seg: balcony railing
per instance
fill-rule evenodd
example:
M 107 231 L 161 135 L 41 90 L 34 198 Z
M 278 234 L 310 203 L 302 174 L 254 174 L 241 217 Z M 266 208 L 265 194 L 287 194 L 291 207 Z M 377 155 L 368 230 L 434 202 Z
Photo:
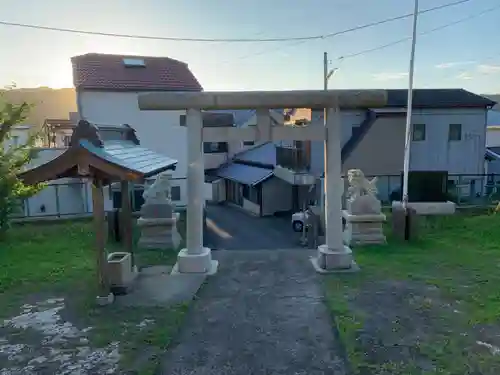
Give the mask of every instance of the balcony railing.
M 277 165 L 298 172 L 305 172 L 309 171 L 310 167 L 310 162 L 307 151 L 301 148 L 281 146 L 276 146 L 276 157 Z

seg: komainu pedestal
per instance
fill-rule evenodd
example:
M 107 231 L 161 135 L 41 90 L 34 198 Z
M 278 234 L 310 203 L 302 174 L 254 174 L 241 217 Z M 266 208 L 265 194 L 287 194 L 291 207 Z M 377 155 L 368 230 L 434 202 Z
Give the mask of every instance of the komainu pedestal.
M 348 171 L 348 178 L 350 186 L 348 191 L 349 197 L 347 201 L 347 209 L 342 211 L 346 224 L 343 235 L 344 241 L 347 245 L 355 245 L 384 244 L 386 241 L 383 231 L 383 224 L 387 218 L 381 211 L 381 202 L 377 199 L 376 178 L 369 180 L 365 178 L 363 172 L 357 169 Z
M 141 209 L 141 217 L 136 221 L 141 232 L 138 247 L 142 248 L 163 250 L 164 249 L 176 249 L 180 246 L 181 238 L 177 228 L 177 224 L 179 217 L 179 213 L 174 212 L 170 196 L 170 174 L 163 173 L 158 176 L 153 184 L 145 191 L 144 196 L 145 202 Z

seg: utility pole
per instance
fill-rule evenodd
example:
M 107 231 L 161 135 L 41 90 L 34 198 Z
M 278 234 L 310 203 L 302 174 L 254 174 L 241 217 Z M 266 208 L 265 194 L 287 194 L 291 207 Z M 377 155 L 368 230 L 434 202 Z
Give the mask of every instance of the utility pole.
M 323 89 L 326 91 L 328 88 L 328 53 L 326 52 L 324 52 L 324 57 L 323 62 L 324 66 L 323 81 L 324 81 L 323 85 L 324 85 Z
M 328 57 L 328 53 L 324 52 L 323 64 L 324 64 L 323 78 L 324 82 L 323 88 L 325 91 L 328 90 L 328 82 L 332 76 L 336 73 L 339 68 L 338 67 L 328 70 L 328 63 L 329 65 Z
M 409 76 L 407 108 L 406 127 L 404 157 L 403 179 L 402 196 L 402 202 L 405 212 L 407 212 L 408 198 L 408 179 L 410 158 L 411 138 L 411 130 L 412 126 L 411 122 L 412 118 L 413 89 L 414 67 L 415 57 L 416 39 L 418 11 L 419 9 L 418 0 L 415 0 L 414 5 L 412 36 L 412 41 L 410 57 Z

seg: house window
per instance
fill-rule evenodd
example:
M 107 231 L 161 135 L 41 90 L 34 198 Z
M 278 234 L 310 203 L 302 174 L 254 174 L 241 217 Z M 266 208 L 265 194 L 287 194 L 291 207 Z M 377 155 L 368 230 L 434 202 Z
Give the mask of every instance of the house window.
M 228 146 L 227 142 L 204 142 L 204 153 L 223 153 L 228 152 Z
M 12 144 L 14 147 L 18 147 L 19 145 L 19 136 L 12 136 Z
M 462 125 L 460 124 L 450 124 L 449 127 L 449 135 L 448 140 L 451 141 L 461 141 L 462 137 Z
M 243 141 L 243 145 L 246 146 L 252 146 L 256 143 L 253 141 Z
M 415 141 L 425 141 L 426 137 L 426 129 L 425 124 L 413 124 L 413 129 L 412 140 Z
M 181 190 L 180 186 L 172 186 L 171 189 L 171 200 L 174 201 L 180 201 L 181 199 Z
M 140 58 L 124 58 L 123 61 L 123 65 L 124 63 L 125 67 L 145 67 L 145 63 L 144 59 Z
M 67 135 L 63 136 L 63 143 L 65 147 L 69 147 L 71 144 L 71 136 Z

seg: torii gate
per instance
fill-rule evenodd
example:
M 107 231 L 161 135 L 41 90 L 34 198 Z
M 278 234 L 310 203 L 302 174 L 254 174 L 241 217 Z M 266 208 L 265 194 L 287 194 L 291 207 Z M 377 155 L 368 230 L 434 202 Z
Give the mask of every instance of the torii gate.
M 311 140 L 323 140 L 325 144 L 325 176 L 324 180 L 325 202 L 325 226 L 326 244 L 318 246 L 318 256 L 312 260 L 318 272 L 325 272 L 349 269 L 354 265 L 352 252 L 343 242 L 342 232 L 341 205 L 343 186 L 341 180 L 341 130 L 340 109 L 376 108 L 385 106 L 387 102 L 387 94 L 385 90 L 328 90 L 330 91 L 204 92 L 160 92 L 139 95 L 138 102 L 140 110 L 186 110 L 188 154 L 187 191 L 188 196 L 187 219 L 187 246 L 179 252 L 175 269 L 181 273 L 205 273 L 212 274 L 216 272 L 218 263 L 211 256 L 211 250 L 203 246 L 203 187 L 204 183 L 203 142 L 244 141 Z M 315 126 L 296 127 L 272 125 L 269 110 L 276 108 L 299 108 L 326 109 L 325 127 Z M 202 110 L 229 110 L 231 109 L 257 109 L 257 126 L 244 128 L 226 127 L 203 127 Z

